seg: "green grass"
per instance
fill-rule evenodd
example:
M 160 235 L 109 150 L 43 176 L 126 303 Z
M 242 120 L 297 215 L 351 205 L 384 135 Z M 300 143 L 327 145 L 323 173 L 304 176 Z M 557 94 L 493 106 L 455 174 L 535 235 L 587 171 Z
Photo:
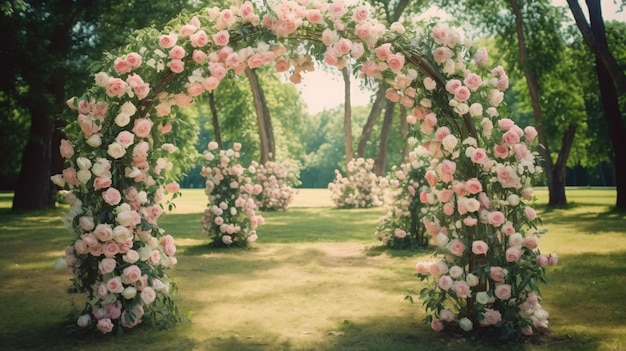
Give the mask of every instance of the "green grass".
M 403 299 L 408 290 L 418 291 L 422 286 L 412 273 L 416 261 L 429 259 L 430 253 L 386 250 L 374 239 L 373 233 L 381 213 L 381 209 L 339 210 L 331 208 L 327 190 L 302 189 L 289 211 L 263 213 L 267 224 L 259 228 L 259 240 L 252 248 L 220 250 L 207 248 L 208 239 L 201 234 L 200 220 L 206 199 L 201 190 L 184 190 L 175 210 L 163 216 L 159 224 L 176 237 L 179 263 L 170 273 L 181 289 L 174 297 L 181 312 L 190 315 L 192 322 L 168 331 L 142 327 L 131 330 L 123 337 L 112 335 L 82 339 L 67 338 L 63 335 L 62 322 L 67 314 L 84 303 L 83 297 L 66 294 L 70 276 L 53 270 L 53 262 L 72 238 L 59 220 L 66 208 L 19 215 L 10 213 L 11 193 L 0 193 L 0 316 L 0 350 L 107 350 L 116 349 L 186 350 L 500 350 L 502 345 L 477 344 L 433 332 L 421 322 L 424 312 L 420 302 L 411 304 Z M 543 305 L 551 314 L 550 334 L 505 347 L 514 350 L 621 350 L 626 344 L 626 319 L 622 301 L 626 284 L 626 215 L 609 211 L 615 200 L 615 190 L 568 189 L 567 195 L 571 205 L 564 209 L 545 209 L 546 191 L 537 191 L 539 212 L 548 232 L 541 240 L 541 252 L 558 252 L 560 264 L 548 270 L 549 284 L 542 286 Z

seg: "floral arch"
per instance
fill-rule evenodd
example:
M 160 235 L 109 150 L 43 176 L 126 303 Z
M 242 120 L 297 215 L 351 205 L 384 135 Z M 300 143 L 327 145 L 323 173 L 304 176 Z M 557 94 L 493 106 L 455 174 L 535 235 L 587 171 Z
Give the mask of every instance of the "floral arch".
M 180 156 L 176 146 L 177 121 L 174 108 L 192 105 L 195 96 L 218 88 L 221 80 L 264 65 L 273 65 L 278 72 L 287 72 L 295 84 L 312 63 L 311 56 L 323 57 L 324 63 L 341 68 L 350 64 L 363 76 L 390 82 L 387 98 L 413 110 L 406 120 L 415 127 L 409 164 L 424 170 L 424 178 L 407 179 L 408 170 L 401 177 L 404 191 L 421 199 L 424 226 L 437 244 L 437 262 L 419 262 L 417 274 L 432 284 L 421 292 L 429 320 L 434 330 L 456 325 L 468 332 L 488 328 L 527 334 L 538 328 L 547 327 L 547 314 L 539 304 L 537 281 L 542 280 L 545 265 L 556 263 L 556 256 L 542 256 L 537 248 L 537 217 L 528 203 L 532 196 L 531 180 L 540 170 L 530 149 L 537 133 L 531 126 L 523 130 L 509 119 L 501 117 L 503 93 L 508 88 L 508 78 L 501 67 L 489 68 L 486 49 L 477 49 L 456 29 L 434 23 L 407 30 L 401 23 L 384 24 L 377 20 L 367 2 L 347 6 L 343 1 L 283 1 L 260 12 L 250 1 L 222 10 L 215 7 L 173 19 L 163 33 L 149 28 L 130 39 L 122 56 L 106 58 L 93 86 L 83 96 L 67 101 L 77 119 L 65 129 L 68 139 L 61 142 L 60 151 L 67 163 L 63 173 L 52 177 L 54 183 L 69 190 L 64 193 L 72 208 L 63 220 L 76 237 L 66 251 L 66 266 L 73 275 L 72 289 L 89 295 L 77 326 L 105 333 L 132 327 L 146 320 L 159 324 L 175 323 L 178 318 L 166 269 L 176 263 L 174 238 L 157 224 L 165 195 L 178 193 L 178 186 L 169 170 L 173 159 Z

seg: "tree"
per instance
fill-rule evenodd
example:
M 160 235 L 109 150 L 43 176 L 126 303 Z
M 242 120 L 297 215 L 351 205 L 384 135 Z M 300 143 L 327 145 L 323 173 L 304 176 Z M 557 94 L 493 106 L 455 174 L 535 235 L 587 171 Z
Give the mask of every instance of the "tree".
M 248 78 L 252 92 L 257 119 L 260 142 L 260 163 L 264 164 L 274 159 L 275 155 L 275 144 L 270 114 L 264 93 L 255 70 L 248 68 L 245 71 Z
M 8 53 L 0 56 L 0 65 L 11 68 L 3 71 L 2 88 L 7 100 L 12 102 L 14 109 L 2 111 L 23 111 L 22 120 L 29 120 L 30 129 L 21 162 L 21 169 L 15 189 L 13 210 L 27 210 L 54 207 L 56 190 L 49 181 L 50 173 L 58 173 L 63 164 L 57 148 L 61 137 L 59 129 L 63 124 L 61 116 L 67 97 L 81 93 L 86 82 L 92 79 L 87 72 L 92 59 L 101 59 L 104 52 L 122 45 L 129 34 L 135 29 L 153 25 L 161 27 L 185 6 L 191 6 L 185 1 L 154 2 L 130 1 L 114 3 L 107 1 L 83 1 L 61 0 L 42 2 L 27 2 L 18 0 L 3 3 L 0 22 L 12 45 L 7 46 Z M 20 146 L 3 143 L 3 147 Z
M 616 208 L 626 209 L 626 151 L 626 129 L 620 111 L 615 84 L 619 86 L 622 92 L 626 92 L 626 81 L 623 70 L 620 70 L 614 57 L 609 50 L 600 0 L 586 0 L 589 11 L 590 23 L 586 22 L 577 0 L 567 0 L 577 24 L 587 44 L 595 56 L 595 66 L 606 123 L 613 148 L 613 156 L 615 168 L 615 176 L 617 193 Z

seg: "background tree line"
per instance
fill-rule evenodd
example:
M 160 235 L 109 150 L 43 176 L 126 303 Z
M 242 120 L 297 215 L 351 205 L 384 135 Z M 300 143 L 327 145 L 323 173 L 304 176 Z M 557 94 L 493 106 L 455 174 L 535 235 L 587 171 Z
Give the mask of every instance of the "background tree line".
M 584 19 L 569 20 L 568 9 L 552 6 L 549 0 L 502 0 L 485 3 L 477 0 L 447 1 L 370 0 L 382 21 L 389 23 L 400 21 L 408 26 L 418 20 L 417 15 L 434 4 L 454 15 L 459 26 L 465 26 L 473 35 L 482 37 L 480 44 L 489 48 L 490 62 L 500 62 L 510 74 L 512 84 L 507 102 L 513 119 L 521 125 L 535 124 L 542 134 L 542 151 L 552 205 L 566 205 L 565 185 L 618 185 L 617 207 L 626 207 L 624 193 L 626 146 L 622 147 L 626 109 L 626 98 L 620 80 L 626 64 L 626 23 L 615 21 L 604 23 L 599 0 L 587 0 L 592 17 L 589 23 Z M 14 210 L 26 210 L 55 206 L 55 190 L 49 181 L 49 175 L 59 173 L 62 165 L 58 150 L 66 98 L 81 94 L 90 83 L 104 52 L 114 53 L 135 30 L 146 27 L 161 29 L 181 11 L 194 11 L 206 4 L 191 0 L 145 2 L 138 0 L 119 3 L 115 1 L 55 0 L 48 2 L 12 0 L 0 3 L 0 25 L 6 43 L 0 51 L 0 88 L 0 188 L 15 191 Z M 404 142 L 408 131 L 404 118 L 408 110 L 385 100 L 385 83 L 368 82 L 374 89 L 370 106 L 354 107 L 347 104 L 309 116 L 296 88 L 270 70 L 254 71 L 259 83 L 250 85 L 250 74 L 224 81 L 213 94 L 198 99 L 196 105 L 181 112 L 189 115 L 196 125 L 189 126 L 189 141 L 201 153 L 209 141 L 217 138 L 226 146 L 238 141 L 243 144 L 244 160 L 260 160 L 268 156 L 259 124 L 269 122 L 272 142 L 271 158 L 296 160 L 300 163 L 302 187 L 325 187 L 333 178 L 335 169 L 345 167 L 346 161 L 353 157 L 374 158 L 380 175 L 402 160 Z M 204 187 L 196 170 L 188 170 L 182 186 Z M 601 75 L 607 53 L 618 66 Z M 255 89 L 262 91 L 264 111 L 260 111 Z M 578 2 L 570 0 L 569 4 L 575 15 Z M 216 1 L 211 5 L 223 7 L 227 2 Z M 342 72 L 348 78 L 352 67 Z

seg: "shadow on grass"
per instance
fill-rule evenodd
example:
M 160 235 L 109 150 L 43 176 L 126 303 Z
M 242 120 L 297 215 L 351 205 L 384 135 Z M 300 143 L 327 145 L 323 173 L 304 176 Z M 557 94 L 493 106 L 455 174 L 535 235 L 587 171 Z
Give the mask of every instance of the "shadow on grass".
M 626 234 L 624 230 L 624 223 L 626 223 L 626 211 L 609 210 L 605 205 L 601 209 L 589 207 L 587 204 L 570 203 L 566 208 L 558 208 L 542 206 L 537 208 L 541 211 L 540 217 L 543 222 L 551 225 L 560 226 L 567 226 L 579 231 L 587 232 L 590 234 L 601 234 L 607 232 L 617 232 L 622 234 Z M 574 216 L 571 212 L 575 212 Z
M 378 245 L 374 246 L 366 246 L 364 250 L 367 256 L 378 256 L 386 254 L 392 257 L 411 257 L 427 255 L 432 255 L 435 249 L 432 247 L 421 248 L 405 249 L 392 249 L 384 245 Z

